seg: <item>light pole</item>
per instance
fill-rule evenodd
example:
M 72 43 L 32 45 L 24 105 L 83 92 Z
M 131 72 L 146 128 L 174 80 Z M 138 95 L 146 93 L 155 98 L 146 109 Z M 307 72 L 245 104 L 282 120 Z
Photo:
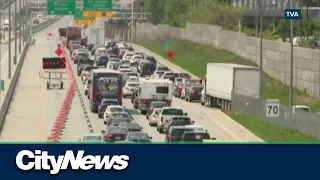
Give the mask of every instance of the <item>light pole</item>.
M 13 11 L 15 11 L 14 15 L 15 13 L 14 19 L 15 17 L 14 22 L 14 37 L 15 35 L 14 40 L 15 40 L 14 43 L 14 52 L 15 50 L 14 55 L 14 64 L 17 64 L 17 32 L 16 34 L 17 30 L 17 0 L 15 0 L 15 10 Z
M 289 46 L 291 46 L 290 50 L 291 48 L 290 57 L 290 80 L 289 97 L 289 108 L 292 109 L 294 98 L 293 100 L 293 92 L 294 94 L 293 89 L 293 21 L 291 18 L 290 23 L 290 41 L 291 45 Z M 290 9 L 294 8 L 293 7 L 293 3 L 294 2 L 290 1 Z M 291 114 L 292 112 L 292 111 L 291 109 Z
M 22 31 L 22 16 L 23 18 L 22 11 L 22 0 L 19 0 L 19 53 L 21 53 L 21 45 L 22 33 L 21 29 Z
M 8 42 L 9 40 L 8 56 L 8 79 L 11 79 L 11 32 L 12 28 L 11 30 L 12 25 L 11 10 L 11 4 L 7 7 L 9 7 L 8 12 L 9 10 L 8 14 L 9 22 L 9 28 L 8 28 L 9 33 Z
M 259 87 L 260 91 L 260 99 L 263 99 L 263 45 L 262 47 L 263 41 L 263 5 L 261 1 L 262 0 L 259 0 L 260 10 L 260 89 Z

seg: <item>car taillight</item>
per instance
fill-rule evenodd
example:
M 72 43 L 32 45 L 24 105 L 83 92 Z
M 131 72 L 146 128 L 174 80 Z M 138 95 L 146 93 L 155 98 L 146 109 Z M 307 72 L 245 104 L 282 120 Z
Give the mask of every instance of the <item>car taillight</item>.
M 147 103 L 147 99 L 143 99 L 143 103 L 147 104 L 145 103 Z
M 192 95 L 196 95 L 196 92 L 194 91 L 191 92 Z
M 159 116 L 155 114 L 152 115 L 153 118 L 157 118 Z
M 168 101 L 168 105 L 171 105 L 172 101 L 170 98 Z
M 93 94 L 93 100 L 96 101 L 97 99 L 97 98 L 96 94 Z
M 173 141 L 173 137 L 171 136 L 169 136 L 169 142 L 172 142 Z
M 127 90 L 129 90 L 129 88 L 127 87 L 124 88 Z
M 153 112 L 154 108 L 152 106 L 150 109 L 150 112 Z
M 113 134 L 107 134 L 107 138 L 109 139 L 113 137 Z

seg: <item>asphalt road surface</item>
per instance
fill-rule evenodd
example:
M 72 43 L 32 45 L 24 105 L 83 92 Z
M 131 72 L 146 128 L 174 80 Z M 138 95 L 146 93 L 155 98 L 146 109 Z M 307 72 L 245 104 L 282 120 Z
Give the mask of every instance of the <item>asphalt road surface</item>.
M 69 80 L 64 80 L 64 89 L 62 90 L 57 89 L 51 90 L 46 89 L 46 80 L 41 79 L 42 75 L 41 71 L 42 59 L 44 57 L 56 57 L 54 52 L 57 47 L 58 37 L 48 38 L 48 33 L 53 31 L 53 34 L 58 34 L 58 27 L 67 26 L 65 18 L 62 18 L 61 20 L 53 24 L 46 29 L 36 34 L 35 37 L 37 40 L 35 45 L 30 47 L 27 53 L 26 57 L 11 104 L 0 138 L 0 141 L 12 142 L 13 141 L 25 142 L 34 141 L 38 142 L 42 141 L 46 141 L 47 136 L 48 136 L 65 97 L 69 84 Z M 60 83 L 56 79 L 53 83 Z M 60 76 L 57 74 L 53 74 L 54 77 Z M 49 76 L 44 73 L 44 77 Z M 67 78 L 66 73 L 63 78 Z

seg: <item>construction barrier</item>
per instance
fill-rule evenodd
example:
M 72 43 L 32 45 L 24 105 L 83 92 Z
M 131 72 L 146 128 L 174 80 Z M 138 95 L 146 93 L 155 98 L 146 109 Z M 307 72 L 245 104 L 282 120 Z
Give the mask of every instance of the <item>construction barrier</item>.
M 71 82 L 71 84 L 68 90 L 65 98 L 63 104 L 62 104 L 58 115 L 56 119 L 53 127 L 51 131 L 51 133 L 47 139 L 48 142 L 59 142 L 61 136 L 67 119 L 72 101 L 75 94 L 76 86 L 76 80 L 72 69 L 70 60 L 65 50 L 65 46 L 66 42 L 62 40 L 61 44 L 61 48 L 63 51 L 64 56 L 66 59 L 66 65 L 69 78 Z

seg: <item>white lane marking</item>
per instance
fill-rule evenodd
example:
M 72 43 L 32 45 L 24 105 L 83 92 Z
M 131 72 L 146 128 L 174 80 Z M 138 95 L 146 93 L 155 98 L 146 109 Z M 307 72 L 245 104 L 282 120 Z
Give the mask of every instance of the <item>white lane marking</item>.
M 1 60 L 0 64 L 1 63 L 2 65 L 2 63 L 6 58 L 7 60 L 8 52 L 9 51 L 7 51 L 4 56 Z

